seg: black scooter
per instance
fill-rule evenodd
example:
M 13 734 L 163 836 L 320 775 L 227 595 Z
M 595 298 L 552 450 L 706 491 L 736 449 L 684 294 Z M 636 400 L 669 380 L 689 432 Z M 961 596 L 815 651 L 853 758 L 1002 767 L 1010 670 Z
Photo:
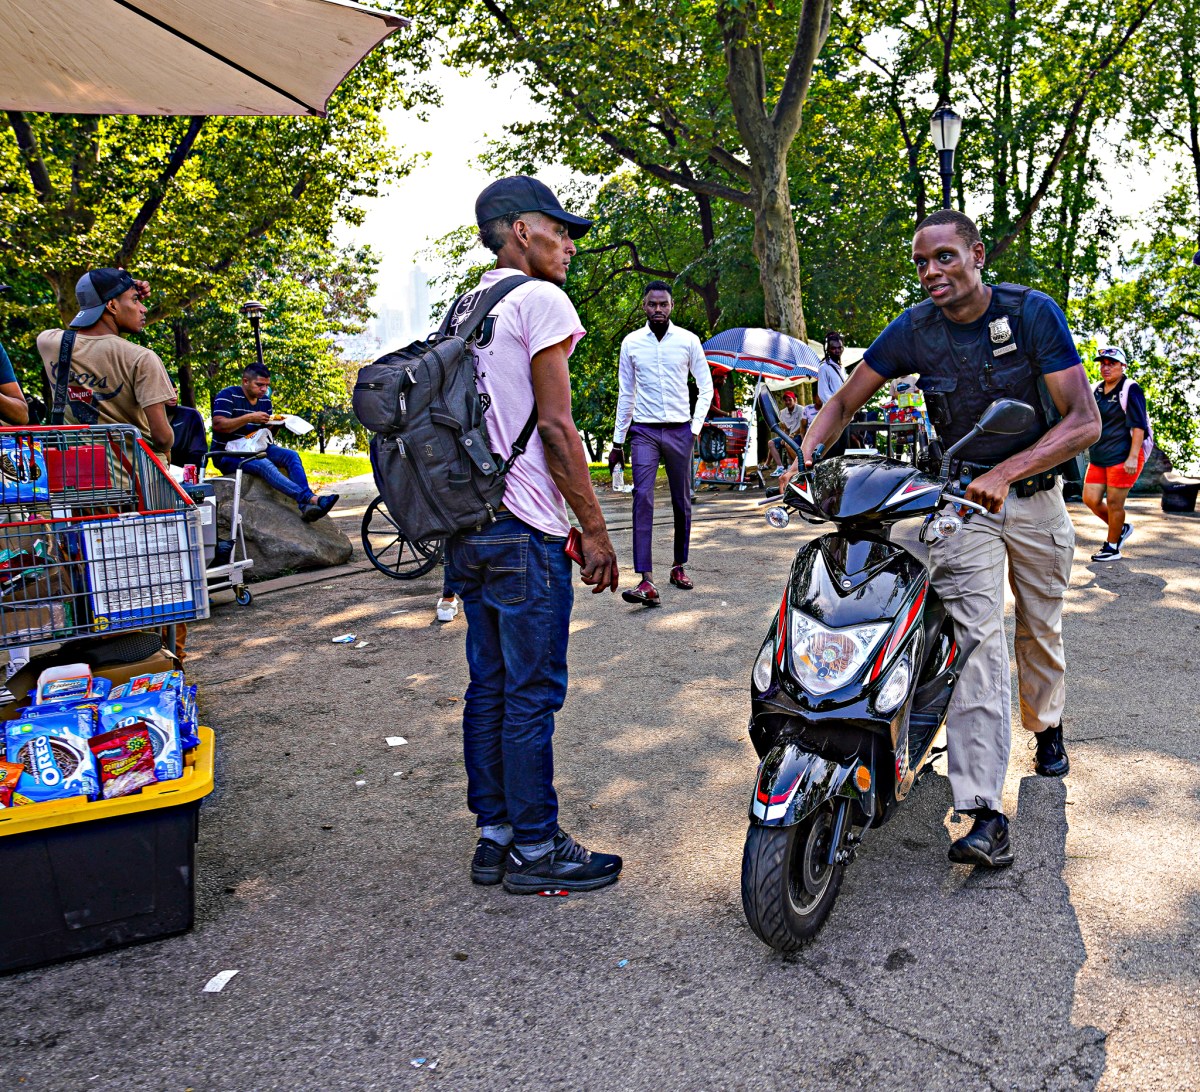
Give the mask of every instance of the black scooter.
M 798 549 L 778 611 L 752 669 L 750 737 L 760 759 L 742 865 L 742 900 L 748 922 L 763 942 L 782 951 L 796 950 L 816 934 L 832 907 L 864 832 L 889 819 L 930 761 L 961 667 L 952 623 L 930 581 L 926 564 L 889 538 L 893 523 L 923 516 L 920 539 L 927 544 L 958 533 L 979 506 L 957 495 L 948 475 L 952 456 L 981 433 L 1016 435 L 1033 424 L 1032 406 L 1002 398 L 986 410 L 972 431 L 926 471 L 896 460 L 861 455 L 833 458 L 800 472 L 765 515 L 772 527 L 787 527 L 791 510 L 810 523 L 833 522 L 837 528 Z M 799 447 L 779 428 L 774 403 L 764 391 L 759 401 L 766 422 L 799 454 Z

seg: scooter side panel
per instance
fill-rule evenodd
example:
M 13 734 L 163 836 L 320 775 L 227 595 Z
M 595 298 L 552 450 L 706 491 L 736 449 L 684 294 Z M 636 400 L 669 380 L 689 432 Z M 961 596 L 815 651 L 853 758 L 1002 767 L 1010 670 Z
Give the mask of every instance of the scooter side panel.
M 771 750 L 761 763 L 750 810 L 750 822 L 757 825 L 786 827 L 799 822 L 823 803 L 839 795 L 856 797 L 860 795 L 851 778 L 856 763 L 843 765 L 802 750 L 793 743 L 783 743 Z

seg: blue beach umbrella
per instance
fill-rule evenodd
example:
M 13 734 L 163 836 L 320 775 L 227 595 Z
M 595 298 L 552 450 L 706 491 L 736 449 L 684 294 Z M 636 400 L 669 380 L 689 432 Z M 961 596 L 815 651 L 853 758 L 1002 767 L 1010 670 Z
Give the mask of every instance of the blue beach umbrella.
M 793 381 L 816 378 L 820 357 L 802 340 L 772 330 L 757 328 L 734 328 L 716 334 L 703 344 L 708 364 L 715 369 L 731 371 L 784 381 Z

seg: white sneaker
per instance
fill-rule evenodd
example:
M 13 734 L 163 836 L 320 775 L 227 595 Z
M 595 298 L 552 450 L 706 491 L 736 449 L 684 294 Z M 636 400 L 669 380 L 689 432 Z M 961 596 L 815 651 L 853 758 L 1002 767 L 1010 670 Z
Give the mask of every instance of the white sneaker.
M 453 621 L 459 613 L 461 600 L 456 596 L 449 600 L 439 599 L 436 610 L 437 621 L 445 623 Z
M 771 478 L 778 478 L 782 476 L 785 472 L 785 468 L 781 467 L 777 467 L 771 474 Z

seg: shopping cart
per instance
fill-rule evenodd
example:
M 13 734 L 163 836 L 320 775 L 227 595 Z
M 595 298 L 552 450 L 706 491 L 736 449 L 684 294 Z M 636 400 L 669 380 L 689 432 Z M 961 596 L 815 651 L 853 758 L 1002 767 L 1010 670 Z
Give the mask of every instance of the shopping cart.
M 166 627 L 209 616 L 209 601 L 205 578 L 200 512 L 132 426 L 86 427 L 0 428 L 0 650 L 122 630 Z

